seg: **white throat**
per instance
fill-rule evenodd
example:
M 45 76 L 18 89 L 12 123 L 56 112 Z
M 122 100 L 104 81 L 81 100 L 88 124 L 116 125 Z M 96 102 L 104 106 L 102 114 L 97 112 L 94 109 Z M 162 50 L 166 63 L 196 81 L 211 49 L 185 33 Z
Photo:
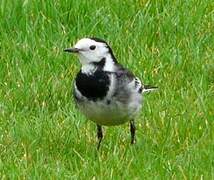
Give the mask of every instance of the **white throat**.
M 115 63 L 110 54 L 109 54 L 105 56 L 105 64 L 103 70 L 106 71 L 114 72 L 115 70 Z M 95 72 L 97 68 L 96 65 L 95 65 L 92 63 L 84 63 L 86 64 L 82 64 L 81 70 L 82 72 L 87 74 L 91 74 Z

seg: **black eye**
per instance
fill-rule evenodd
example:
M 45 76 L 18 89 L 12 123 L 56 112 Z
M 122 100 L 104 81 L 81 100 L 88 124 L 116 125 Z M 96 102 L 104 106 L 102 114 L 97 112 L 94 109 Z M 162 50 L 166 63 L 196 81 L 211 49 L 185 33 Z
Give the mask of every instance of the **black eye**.
M 92 50 L 95 50 L 96 48 L 96 46 L 95 45 L 91 45 L 89 48 Z

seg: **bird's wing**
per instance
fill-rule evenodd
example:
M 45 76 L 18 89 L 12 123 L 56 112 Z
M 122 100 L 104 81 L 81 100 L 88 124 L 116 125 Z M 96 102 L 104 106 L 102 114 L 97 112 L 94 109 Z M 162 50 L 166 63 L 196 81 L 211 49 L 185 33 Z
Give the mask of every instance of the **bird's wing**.
M 113 79 L 113 87 L 111 93 L 110 93 L 112 98 L 116 98 L 119 101 L 124 103 L 129 102 L 129 98 L 134 94 L 143 92 L 142 91 L 142 85 L 140 80 L 138 79 L 140 78 L 135 77 L 134 74 L 127 69 L 123 67 L 118 65 L 116 68 L 118 68 L 113 72 L 107 72 Z
M 128 88 L 128 90 L 133 91 L 141 92 L 142 90 L 142 84 L 139 78 L 137 77 L 131 72 L 129 70 L 118 64 L 116 67 L 117 68 L 116 73 L 117 80 L 118 82 L 118 86 L 121 86 L 123 88 Z
M 129 92 L 136 92 L 140 93 L 149 92 L 157 89 L 157 87 L 149 85 L 144 85 L 138 77 L 137 77 L 131 72 L 130 71 L 119 64 L 115 67 L 117 68 L 115 72 L 109 72 L 110 74 L 114 74 L 116 83 L 115 84 L 115 93 L 123 91 L 121 92 L 125 94 L 127 95 L 131 93 Z

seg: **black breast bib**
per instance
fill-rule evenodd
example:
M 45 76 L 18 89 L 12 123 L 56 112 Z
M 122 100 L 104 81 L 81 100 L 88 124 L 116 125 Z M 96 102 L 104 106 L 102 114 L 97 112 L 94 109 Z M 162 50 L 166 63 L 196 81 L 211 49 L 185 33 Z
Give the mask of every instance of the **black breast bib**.
M 81 71 L 77 74 L 76 81 L 76 85 L 77 89 L 81 92 L 81 94 L 90 100 L 91 100 L 95 101 L 99 99 L 103 99 L 106 96 L 109 89 L 110 81 L 108 74 L 101 70 L 97 70 L 92 74 L 86 74 L 81 72 Z

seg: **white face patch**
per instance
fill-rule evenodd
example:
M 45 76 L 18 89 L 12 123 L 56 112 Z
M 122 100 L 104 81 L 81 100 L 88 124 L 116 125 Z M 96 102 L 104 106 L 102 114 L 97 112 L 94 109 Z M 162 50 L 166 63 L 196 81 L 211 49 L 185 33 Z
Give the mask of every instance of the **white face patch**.
M 105 65 L 103 70 L 106 71 L 114 72 L 115 70 L 115 63 L 112 58 L 110 54 L 109 53 L 106 57 L 106 60 Z
M 98 42 L 92 39 L 88 38 L 84 38 L 80 40 L 79 40 L 74 47 L 79 49 L 80 50 L 78 54 L 81 64 L 84 65 L 94 62 L 98 62 L 103 58 L 107 56 L 109 52 L 109 50 L 106 43 L 102 42 Z

